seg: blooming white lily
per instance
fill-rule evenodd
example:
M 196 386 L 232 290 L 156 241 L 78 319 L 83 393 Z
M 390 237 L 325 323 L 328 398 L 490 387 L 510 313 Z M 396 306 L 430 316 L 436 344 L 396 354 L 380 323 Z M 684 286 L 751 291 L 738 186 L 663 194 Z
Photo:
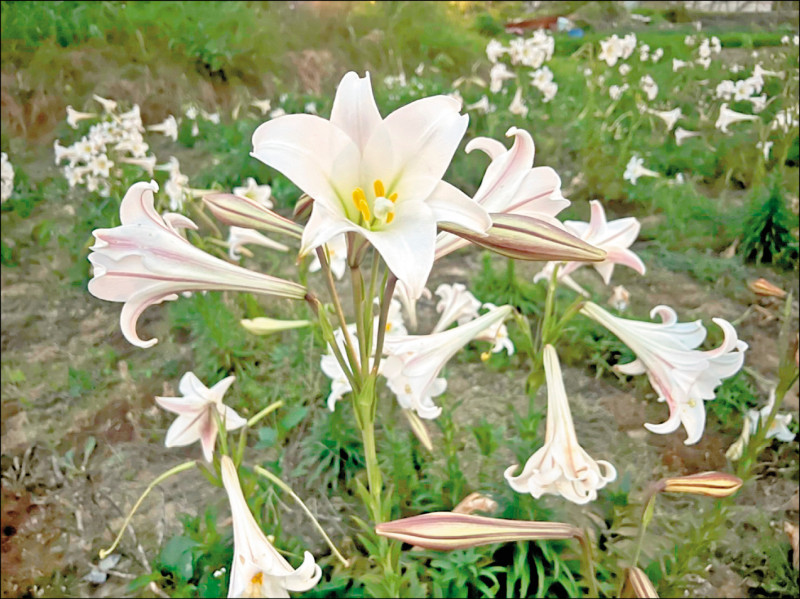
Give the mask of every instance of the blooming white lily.
M 384 352 L 388 356 L 382 364 L 382 372 L 389 380 L 389 385 L 398 397 L 399 401 L 408 403 L 404 407 L 412 408 L 423 418 L 436 418 L 441 412 L 441 408 L 434 406 L 430 398 L 444 390 L 437 378 L 443 367 L 457 351 L 487 329 L 506 319 L 513 309 L 509 306 L 501 306 L 467 323 L 449 330 L 428 335 L 415 335 L 387 337 L 384 342 Z
M 289 598 L 289 591 L 304 592 L 314 587 L 320 579 L 322 572 L 310 552 L 305 551 L 303 563 L 295 570 L 269 541 L 253 517 L 242 491 L 235 465 L 229 456 L 222 456 L 220 464 L 222 480 L 230 502 L 234 535 L 234 554 L 231 569 L 228 597 L 262 597 Z
M 233 193 L 237 195 L 249 198 L 257 202 L 268 209 L 273 209 L 273 203 L 270 198 L 271 196 L 271 187 L 268 185 L 259 185 L 253 177 L 247 177 L 245 186 L 237 187 L 233 187 Z
M 179 382 L 179 389 L 183 397 L 155 397 L 155 401 L 165 410 L 178 414 L 178 418 L 172 423 L 167 432 L 165 443 L 166 447 L 186 446 L 200 440 L 205 459 L 211 463 L 218 430 L 217 417 L 227 431 L 239 429 L 247 422 L 236 411 L 222 403 L 223 396 L 234 381 L 234 376 L 227 377 L 209 389 L 191 372 L 186 372 Z M 217 415 L 213 414 L 216 409 Z
M 97 113 L 80 112 L 76 110 L 70 105 L 66 109 L 67 113 L 67 117 L 66 121 L 69 126 L 74 129 L 78 128 L 78 123 L 82 120 L 90 119 L 98 117 Z
M 616 264 L 624 265 L 644 276 L 646 267 L 639 257 L 629 249 L 637 238 L 641 225 L 635 217 L 628 217 L 608 222 L 602 205 L 598 200 L 591 200 L 591 217 L 589 223 L 578 221 L 566 221 L 564 224 L 567 230 L 588 243 L 605 251 L 607 255 L 602 262 L 591 264 L 601 276 L 605 284 L 609 284 Z M 558 279 L 580 293 L 588 295 L 569 275 L 586 263 L 582 262 L 568 262 L 559 269 Z M 534 276 L 533 281 L 549 280 L 557 262 L 548 262 L 542 270 Z
M 149 126 L 147 128 L 148 130 L 161 133 L 173 141 L 177 141 L 178 133 L 178 123 L 173 115 L 169 115 L 164 121 L 158 124 Z
M 476 149 L 485 152 L 492 160 L 473 199 L 489 213 L 505 213 L 532 217 L 562 227 L 556 216 L 571 203 L 561 195 L 561 181 L 557 173 L 550 167 L 533 167 L 535 148 L 531 135 L 523 129 L 511 127 L 505 135 L 515 138 L 512 147 L 508 150 L 500 141 L 480 136 L 470 141 L 465 148 L 468 153 Z M 436 242 L 436 259 L 469 244 L 466 240 L 449 233 L 440 233 Z
M 675 126 L 678 120 L 682 118 L 682 111 L 680 107 L 667 111 L 661 111 L 650 109 L 647 110 L 648 113 L 658 117 L 664 121 L 667 127 L 667 131 L 671 131 Z
M 622 340 L 636 354 L 637 359 L 627 364 L 615 366 L 615 370 L 628 375 L 647 374 L 653 388 L 659 396 L 659 401 L 666 401 L 671 412 L 667 421 L 658 425 L 644 424 L 653 433 L 664 434 L 674 432 L 682 423 L 687 432 L 686 445 L 694 444 L 701 438 L 705 423 L 704 401 L 713 400 L 716 387 L 726 378 L 733 376 L 743 365 L 747 344 L 739 339 L 733 326 L 725 320 L 718 318 L 712 320 L 723 329 L 724 337 L 722 344 L 714 350 L 702 351 L 695 349 L 705 340 L 706 330 L 700 321 L 678 324 L 676 312 L 668 306 L 657 306 L 651 312 L 651 317 L 661 316 L 661 324 L 624 319 L 613 316 L 592 302 L 587 302 L 581 312 L 604 326 Z
M 795 434 L 790 431 L 788 426 L 791 421 L 792 417 L 791 413 L 778 413 L 774 419 L 769 429 L 766 434 L 766 439 L 775 438 L 783 442 L 790 442 L 794 440 Z M 749 429 L 754 432 L 766 422 L 775 402 L 775 387 L 770 389 L 768 402 L 764 407 L 759 410 L 748 410 L 746 417 L 749 422 Z
M 715 124 L 715 127 L 724 133 L 729 133 L 728 126 L 735 123 L 745 121 L 757 121 L 758 117 L 754 115 L 749 115 L 737 112 L 731 109 L 729 109 L 727 103 L 721 103 L 720 110 L 718 118 Z
M 694 131 L 687 130 L 679 126 L 674 132 L 676 143 L 679 147 L 687 138 L 696 137 L 701 135 L 701 133 Z
M 239 260 L 241 257 L 239 251 L 241 247 L 247 244 L 253 244 L 260 245 L 275 250 L 285 252 L 289 250 L 288 246 L 270 239 L 261 233 L 253 229 L 232 226 L 229 230 L 228 244 L 229 248 L 229 255 L 232 260 Z
M 514 72 L 513 74 L 504 63 L 495 63 L 490 71 L 490 91 L 493 93 L 499 93 L 503 87 L 505 81 L 515 78 Z
M 509 106 L 509 113 L 522 117 L 523 119 L 526 118 L 529 111 L 522 98 L 522 90 L 519 86 L 517 89 L 510 105 Z
M 179 232 L 180 228 L 197 228 L 194 223 L 182 215 L 170 213 L 161 216 L 155 211 L 153 192 L 158 190 L 158 185 L 153 181 L 136 183 L 128 190 L 120 205 L 121 226 L 110 229 L 98 229 L 93 232 L 96 241 L 89 256 L 95 273 L 88 287 L 93 296 L 109 301 L 124 302 L 120 319 L 122 333 L 129 342 L 139 347 L 149 347 L 157 343 L 156 338 L 144 342 L 136 333 L 136 322 L 143 311 L 150 305 L 177 298 L 177 293 L 188 291 L 213 290 L 235 290 L 303 300 L 306 292 L 304 287 L 295 283 L 244 269 L 219 259 L 191 245 Z
M 661 177 L 660 173 L 648 169 L 643 166 L 643 159 L 634 155 L 629 161 L 623 174 L 623 179 L 628 181 L 632 184 L 635 185 L 639 178 L 644 176 L 649 177 Z
M 535 499 L 547 494 L 559 495 L 577 504 L 584 504 L 597 499 L 597 491 L 616 479 L 617 473 L 613 465 L 603 460 L 594 460 L 578 443 L 556 351 L 551 345 L 545 345 L 543 357 L 548 397 L 545 444 L 531 456 L 518 476 L 511 474 L 519 467 L 515 465 L 506 469 L 504 476 L 512 488 L 519 493 L 530 493 Z
M 432 331 L 434 333 L 447 329 L 454 321 L 461 325 L 478 317 L 478 311 L 481 307 L 481 303 L 463 284 L 457 283 L 452 285 L 442 284 L 436 289 L 435 294 L 441 298 L 436 307 L 437 312 L 441 313 L 439 320 Z
M 341 234 L 333 238 L 326 243 L 324 247 L 329 265 L 332 272 L 337 279 L 342 279 L 346 271 L 347 265 L 347 243 L 345 235 Z M 322 266 L 318 256 L 315 255 L 309 267 L 309 272 L 316 272 L 320 270 Z
M 369 77 L 359 78 L 355 72 L 345 74 L 336 92 L 330 120 L 307 114 L 288 115 L 263 123 L 253 135 L 253 156 L 280 171 L 314 199 L 312 214 L 304 230 L 300 253 L 304 255 L 339 234 L 350 231 L 360 234 L 376 248 L 396 277 L 406 283 L 412 296 L 419 297 L 433 265 L 437 222 L 448 222 L 482 234 L 491 226 L 491 220 L 485 210 L 456 188 L 441 180 L 467 127 L 468 116 L 459 114 L 460 103 L 446 96 L 424 98 L 402 107 L 382 120 L 375 103 Z

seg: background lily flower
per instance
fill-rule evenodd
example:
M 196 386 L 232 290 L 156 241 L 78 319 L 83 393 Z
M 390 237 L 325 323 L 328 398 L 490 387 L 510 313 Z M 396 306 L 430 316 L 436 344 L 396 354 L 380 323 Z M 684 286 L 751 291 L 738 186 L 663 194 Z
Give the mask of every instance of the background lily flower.
M 478 311 L 481 307 L 481 302 L 470 293 L 463 284 L 457 283 L 452 285 L 442 284 L 436 289 L 435 294 L 441 298 L 435 308 L 440 314 L 439 320 L 432 331 L 434 333 L 447 329 L 452 323 L 456 322 L 460 325 L 478 317 Z
M 775 438 L 783 442 L 790 442 L 794 440 L 795 435 L 788 427 L 792 417 L 791 413 L 777 413 L 769 429 L 766 434 L 766 439 Z M 747 411 L 746 418 L 749 423 L 748 429 L 754 433 L 758 428 L 766 422 L 773 408 L 775 400 L 775 387 L 770 389 L 768 402 L 764 407 L 759 410 L 752 409 Z
M 554 217 L 571 203 L 561 195 L 561 179 L 551 167 L 533 167 L 535 148 L 531 135 L 525 130 L 512 127 L 507 132 L 507 137 L 514 137 L 513 145 L 509 150 L 499 141 L 484 136 L 471 140 L 466 147 L 467 154 L 477 149 L 486 153 L 492 161 L 487 168 L 480 186 L 473 199 L 490 213 L 516 214 L 539 219 L 561 228 L 561 223 Z M 469 244 L 468 241 L 450 233 L 442 232 L 436 239 L 436 259 Z
M 592 200 L 590 222 L 568 221 L 564 223 L 565 228 L 585 242 L 606 252 L 606 257 L 603 261 L 590 264 L 601 276 L 605 284 L 609 284 L 616 264 L 627 266 L 642 275 L 645 275 L 646 267 L 639 257 L 629 248 L 637 238 L 641 225 L 635 217 L 628 217 L 608 222 L 602 204 L 596 200 Z M 569 275 L 585 264 L 585 262 L 568 262 L 559 269 L 558 278 L 581 294 L 588 295 Z M 557 262 L 548 262 L 542 270 L 534 276 L 533 281 L 549 280 Z
M 617 472 L 613 465 L 603 460 L 595 461 L 578 443 L 564 386 L 560 367 L 555 349 L 550 344 L 544 347 L 544 366 L 547 385 L 548 401 L 545 444 L 531 456 L 518 476 L 512 474 L 518 466 L 510 466 L 503 475 L 514 490 L 521 493 L 530 493 L 535 499 L 547 494 L 560 495 L 576 504 L 584 504 L 597 499 L 597 491 L 616 478 Z
M 212 411 L 216 410 L 227 431 L 236 430 L 248 422 L 231 408 L 222 403 L 223 396 L 235 379 L 234 375 L 227 377 L 209 389 L 191 372 L 188 372 L 180 379 L 179 390 L 183 397 L 156 397 L 155 401 L 165 410 L 178 414 L 178 418 L 171 425 L 167 432 L 165 443 L 166 447 L 186 446 L 200 440 L 205 458 L 208 462 L 212 461 L 214 447 L 218 431 L 217 418 Z
M 715 123 L 715 127 L 724 133 L 729 133 L 728 126 L 735 123 L 743 121 L 754 121 L 758 120 L 758 116 L 740 113 L 728 108 L 727 103 L 721 103 L 719 114 L 717 121 Z
M 406 284 L 410 295 L 415 298 L 421 294 L 433 264 L 437 222 L 449 222 L 480 234 L 490 227 L 491 221 L 485 210 L 455 187 L 441 180 L 466 129 L 468 116 L 459 114 L 460 103 L 446 96 L 436 96 L 418 100 L 400 108 L 382 120 L 375 103 L 368 74 L 364 79 L 351 72 L 345 75 L 336 92 L 330 120 L 307 114 L 289 115 L 263 123 L 253 135 L 253 156 L 283 173 L 314 200 L 311 216 L 305 228 L 300 252 L 301 256 L 337 235 L 350 231 L 359 233 L 376 248 L 397 278 Z
M 305 551 L 303 563 L 295 570 L 269 541 L 258 525 L 249 508 L 243 494 L 235 466 L 229 456 L 222 456 L 220 464 L 223 484 L 227 493 L 231 508 L 234 536 L 234 553 L 231 569 L 228 597 L 262 597 L 289 598 L 289 591 L 298 592 L 307 591 L 315 586 L 321 578 L 321 568 L 316 564 L 312 553 Z
M 347 242 L 344 234 L 335 237 L 328 241 L 324 246 L 329 266 L 334 276 L 338 279 L 342 279 L 347 269 Z M 318 256 L 316 254 L 309 266 L 309 272 L 318 272 L 322 267 Z
M 384 342 L 384 351 L 389 357 L 385 360 L 382 372 L 389 380 L 390 388 L 399 390 L 408 407 L 415 409 L 420 417 L 429 419 L 437 417 L 442 409 L 434 406 L 430 398 L 444 391 L 438 375 L 455 353 L 481 333 L 509 316 L 512 310 L 511 306 L 501 306 L 463 325 L 441 332 L 425 335 L 415 335 L 387 337 Z
M 177 293 L 188 291 L 213 290 L 233 290 L 264 294 L 294 299 L 303 299 L 307 291 L 299 284 L 244 269 L 219 259 L 193 246 L 177 232 L 181 228 L 196 228 L 195 224 L 186 217 L 176 214 L 159 215 L 155 210 L 153 192 L 159 188 L 154 181 L 136 183 L 128 190 L 120 205 L 121 226 L 110 229 L 98 229 L 93 232 L 96 241 L 89 256 L 95 274 L 87 287 L 95 297 L 109 301 L 124 302 L 120 319 L 122 333 L 129 342 L 139 347 L 149 347 L 157 343 L 156 338 L 144 342 L 136 333 L 136 322 L 143 311 L 150 305 L 177 298 Z
M 260 245 L 275 250 L 285 252 L 289 250 L 289 247 L 281 243 L 272 240 L 257 231 L 253 229 L 232 226 L 229 230 L 228 244 L 229 246 L 229 255 L 232 260 L 240 260 L 239 248 L 247 244 L 253 244 Z
M 246 185 L 241 187 L 234 187 L 233 190 L 234 194 L 246 197 L 251 199 L 268 209 L 273 209 L 273 203 L 270 198 L 271 196 L 271 187 L 268 185 L 259 185 L 253 177 L 248 177 L 246 180 Z
M 705 424 L 705 412 L 704 401 L 715 399 L 714 391 L 724 379 L 734 375 L 743 365 L 747 344 L 739 339 L 733 326 L 723 319 L 713 318 L 714 322 L 723 329 L 724 337 L 722 344 L 715 350 L 701 351 L 696 349 L 705 339 L 706 331 L 701 322 L 678 323 L 675 311 L 667 306 L 657 306 L 651 312 L 651 318 L 658 314 L 663 322 L 653 323 L 624 319 L 613 316 L 592 302 L 587 302 L 581 312 L 604 326 L 622 340 L 636 354 L 637 359 L 627 364 L 615 366 L 615 370 L 628 375 L 647 374 L 653 388 L 659 396 L 659 401 L 666 401 L 670 411 L 669 419 L 660 425 L 645 424 L 646 429 L 658 434 L 672 433 L 682 424 L 689 435 L 684 444 L 694 444 L 701 438 Z
M 623 174 L 623 179 L 629 181 L 634 186 L 639 178 L 644 176 L 649 177 L 661 177 L 660 173 L 648 169 L 643 166 L 643 159 L 637 156 L 632 156 Z

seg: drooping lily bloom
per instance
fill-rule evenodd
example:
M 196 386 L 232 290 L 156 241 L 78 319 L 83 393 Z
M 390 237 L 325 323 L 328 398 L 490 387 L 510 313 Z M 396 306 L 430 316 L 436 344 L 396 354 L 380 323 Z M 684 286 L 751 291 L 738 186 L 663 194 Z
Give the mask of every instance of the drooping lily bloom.
M 315 586 L 321 578 L 321 568 L 316 564 L 312 553 L 305 551 L 303 563 L 295 570 L 269 541 L 255 520 L 244 497 L 235 466 L 230 457 L 222 456 L 220 464 L 222 480 L 230 502 L 234 535 L 234 553 L 231 569 L 228 597 L 262 597 L 289 598 L 289 591 L 298 592 L 307 591 Z
M 227 377 L 209 389 L 191 372 L 187 372 L 180 380 L 179 389 L 183 397 L 155 397 L 155 401 L 165 410 L 178 414 L 178 418 L 172 423 L 167 432 L 165 443 L 166 447 L 186 446 L 200 440 L 205 459 L 211 463 L 216 439 L 218 432 L 217 416 L 224 425 L 227 431 L 235 430 L 243 426 L 247 422 L 236 411 L 222 403 L 223 396 L 234 381 L 234 376 Z M 213 410 L 217 411 L 216 417 Z
M 742 367 L 747 344 L 739 339 L 733 326 L 725 320 L 716 317 L 712 321 L 722 328 L 724 335 L 723 343 L 716 350 L 702 351 L 696 349 L 705 339 L 707 331 L 700 321 L 678 324 L 676 312 L 668 306 L 657 306 L 651 312 L 651 318 L 660 315 L 662 323 L 643 322 L 615 317 L 591 302 L 587 302 L 581 312 L 604 326 L 622 340 L 636 354 L 637 359 L 627 364 L 615 366 L 615 370 L 628 375 L 647 374 L 653 388 L 659 396 L 659 401 L 666 401 L 670 411 L 669 419 L 660 425 L 645 424 L 646 429 L 658 434 L 673 433 L 682 423 L 687 432 L 686 445 L 694 444 L 701 438 L 705 423 L 704 401 L 715 399 L 714 391 L 724 379 L 732 376 Z
M 270 239 L 257 231 L 253 229 L 232 226 L 229 230 L 228 244 L 229 246 L 229 255 L 233 261 L 241 258 L 239 251 L 241 247 L 247 244 L 255 244 L 275 250 L 285 252 L 289 250 L 288 246 Z
M 513 465 L 505 471 L 505 477 L 514 490 L 521 493 L 530 493 L 535 499 L 547 494 L 560 495 L 576 504 L 584 504 L 597 499 L 597 491 L 616 478 L 617 472 L 613 465 L 603 460 L 595 461 L 578 443 L 556 351 L 551 345 L 545 345 L 543 360 L 547 385 L 548 401 L 545 444 L 531 456 L 518 476 L 512 474 L 519 466 Z
M 169 213 L 162 216 L 155 210 L 153 193 L 159 186 L 153 181 L 136 183 L 128 190 L 120 205 L 121 226 L 110 229 L 98 229 L 93 232 L 96 241 L 89 256 L 95 273 L 88 287 L 93 296 L 109 301 L 124 302 L 120 319 L 122 333 L 129 342 L 139 347 L 149 347 L 157 343 L 157 339 L 141 340 L 136 331 L 136 322 L 143 311 L 151 305 L 167 300 L 177 299 L 177 293 L 188 291 L 215 290 L 231 290 L 265 294 L 294 299 L 303 299 L 307 291 L 299 284 L 244 269 L 219 259 L 191 245 L 179 232 L 180 228 L 197 228 L 193 222 L 182 215 Z
M 439 320 L 432 331 L 434 333 L 447 329 L 452 323 L 456 322 L 460 325 L 478 317 L 478 311 L 481 307 L 481 303 L 463 284 L 457 283 L 452 285 L 442 284 L 436 289 L 435 294 L 441 298 L 435 307 L 440 314 Z
M 605 251 L 607 256 L 604 261 L 591 264 L 601 276 L 605 284 L 609 284 L 616 264 L 624 265 L 643 275 L 647 269 L 640 258 L 629 248 L 637 238 L 641 225 L 635 217 L 628 217 L 608 222 L 602 204 L 596 200 L 591 200 L 591 217 L 589 223 L 578 221 L 566 221 L 564 224 L 567 230 L 586 242 Z M 558 279 L 580 293 L 588 295 L 569 275 L 586 263 L 582 262 L 568 262 L 559 269 Z M 548 262 L 542 270 L 534 276 L 534 282 L 544 279 L 549 280 L 557 262 Z
M 792 413 L 778 413 L 771 424 L 770 428 L 766 434 L 766 439 L 775 438 L 783 442 L 790 442 L 794 440 L 795 435 L 788 427 L 792 418 Z M 774 406 L 776 395 L 775 396 L 776 389 L 772 387 L 769 393 L 768 403 L 759 410 L 752 409 L 747 411 L 746 415 L 746 419 L 749 423 L 749 429 L 754 432 L 761 426 L 765 424 Z
M 389 386 L 395 393 L 401 403 L 406 402 L 406 407 L 415 409 L 420 417 L 429 419 L 436 418 L 442 410 L 431 402 L 431 397 L 443 392 L 442 379 L 436 378 L 443 368 L 456 352 L 487 329 L 504 320 L 510 315 L 512 308 L 508 306 L 501 306 L 463 325 L 441 332 L 425 335 L 415 335 L 387 337 L 384 342 L 384 352 L 388 356 L 382 363 L 382 374 L 387 377 Z
M 491 225 L 491 220 L 484 209 L 458 189 L 441 180 L 467 127 L 468 116 L 459 114 L 460 102 L 446 96 L 436 96 L 418 100 L 400 108 L 382 120 L 375 103 L 369 77 L 359 78 L 355 72 L 345 74 L 336 92 L 330 120 L 307 114 L 289 115 L 263 123 L 253 135 L 253 156 L 283 173 L 314 200 L 311 216 L 304 230 L 300 252 L 301 256 L 341 233 L 352 231 L 364 236 L 378 251 L 397 278 L 405 283 L 411 296 L 415 298 L 421 294 L 433 264 L 437 222 L 448 222 L 482 235 Z
M 492 160 L 473 199 L 490 213 L 502 213 L 520 215 L 538 219 L 560 227 L 556 215 L 571 203 L 561 195 L 561 179 L 551 167 L 533 167 L 535 148 L 531 135 L 525 130 L 513 127 L 508 130 L 507 136 L 515 138 L 512 147 L 508 150 L 500 141 L 480 136 L 470 141 L 465 148 L 468 153 L 476 149 L 485 152 Z M 436 259 L 469 244 L 468 241 L 450 233 L 439 233 L 436 245 Z

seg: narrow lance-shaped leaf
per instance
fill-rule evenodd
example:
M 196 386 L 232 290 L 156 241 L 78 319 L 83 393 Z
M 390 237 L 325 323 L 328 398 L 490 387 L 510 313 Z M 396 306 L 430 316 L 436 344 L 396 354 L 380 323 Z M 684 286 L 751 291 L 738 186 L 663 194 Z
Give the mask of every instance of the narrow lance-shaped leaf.
M 511 258 L 523 260 L 550 261 L 576 261 L 599 262 L 605 260 L 606 252 L 589 244 L 560 228 L 543 220 L 520 215 L 491 213 L 493 224 L 484 237 L 450 224 L 440 223 L 440 229 L 459 236 L 474 244 Z
M 526 540 L 553 540 L 577 538 L 581 535 L 581 531 L 569 524 L 557 522 L 542 522 L 501 519 L 449 512 L 435 512 L 378 524 L 375 529 L 377 534 L 427 549 L 447 551 L 489 544 Z
M 298 239 L 302 237 L 303 227 L 292 221 L 266 208 L 255 200 L 234 194 L 221 193 L 217 194 L 207 194 L 202 198 L 214 216 L 223 223 L 234 226 L 286 234 Z

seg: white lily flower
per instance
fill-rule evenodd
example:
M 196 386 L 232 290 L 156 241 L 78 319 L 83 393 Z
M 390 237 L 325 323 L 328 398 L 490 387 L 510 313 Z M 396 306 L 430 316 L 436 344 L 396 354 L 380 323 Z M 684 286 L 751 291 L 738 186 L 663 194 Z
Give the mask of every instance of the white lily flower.
M 447 329 L 452 323 L 456 322 L 461 325 L 478 317 L 478 311 L 481 307 L 481 302 L 462 284 L 456 283 L 452 285 L 442 284 L 436 289 L 435 294 L 441 298 L 436 307 L 436 311 L 441 314 L 438 322 L 432 331 L 434 333 Z
M 754 115 L 749 115 L 737 112 L 731 109 L 729 109 L 727 103 L 721 103 L 718 119 L 715 124 L 715 127 L 724 133 L 729 133 L 728 126 L 735 123 L 745 121 L 757 121 L 758 117 Z
M 664 121 L 667 127 L 667 131 L 671 131 L 675 126 L 678 120 L 683 117 L 681 108 L 680 107 L 667 111 L 660 111 L 647 108 L 648 113 L 658 117 Z
M 651 317 L 661 316 L 661 324 L 624 319 L 613 316 L 592 302 L 587 302 L 581 312 L 604 326 L 636 353 L 637 359 L 627 364 L 614 366 L 616 371 L 629 375 L 647 374 L 653 388 L 659 396 L 659 401 L 667 402 L 670 412 L 669 419 L 660 425 L 645 424 L 646 429 L 658 434 L 673 433 L 682 423 L 687 432 L 686 445 L 694 444 L 701 438 L 705 424 L 705 411 L 704 402 L 715 398 L 714 391 L 723 379 L 731 377 L 742 367 L 747 344 L 739 339 L 733 326 L 724 319 L 714 318 L 714 322 L 723 329 L 724 337 L 721 346 L 714 350 L 702 351 L 695 349 L 705 340 L 706 330 L 700 321 L 678 324 L 676 312 L 668 306 L 658 306 L 651 311 Z
M 143 169 L 152 177 L 155 165 L 156 165 L 156 155 L 151 155 L 139 158 L 135 157 L 118 157 L 119 162 L 120 162 L 137 166 Z
M 617 101 L 622 97 L 623 93 L 629 89 L 629 84 L 624 84 L 621 86 L 614 84 L 609 87 L 609 96 L 613 101 Z
M 774 145 L 774 142 L 770 141 L 763 142 L 759 141 L 756 145 L 757 148 L 762 150 L 765 162 L 768 161 L 772 146 Z
M 173 141 L 177 141 L 178 133 L 178 125 L 174 115 L 169 115 L 165 120 L 158 124 L 149 126 L 147 128 L 148 130 L 161 133 Z
M 155 397 L 155 401 L 165 410 L 178 414 L 178 418 L 173 422 L 167 432 L 165 443 L 166 447 L 186 446 L 200 440 L 205 459 L 211 463 L 218 430 L 217 418 L 214 414 L 215 409 L 226 431 L 236 430 L 246 424 L 246 419 L 242 418 L 236 411 L 222 403 L 223 396 L 235 379 L 234 375 L 227 377 L 209 389 L 191 372 L 188 372 L 181 378 L 179 389 L 183 397 Z
M 507 51 L 505 47 L 497 40 L 491 39 L 487 45 L 486 50 L 486 54 L 489 61 L 493 64 L 497 63 L 498 59 Z
M 611 67 L 615 66 L 618 60 L 622 57 L 625 50 L 625 43 L 614 33 L 610 38 L 600 41 L 601 50 L 597 59 L 605 61 L 608 66 Z
M 238 249 L 247 244 L 253 244 L 260 245 L 275 250 L 285 252 L 289 250 L 288 246 L 270 239 L 261 233 L 253 229 L 235 226 L 231 226 L 229 230 L 228 244 L 229 248 L 229 255 L 232 260 L 239 260 L 241 256 Z
M 607 255 L 602 262 L 590 264 L 601 276 L 605 284 L 609 284 L 616 264 L 627 266 L 642 275 L 646 273 L 646 267 L 639 257 L 629 249 L 636 239 L 641 227 L 640 222 L 634 216 L 608 222 L 602 204 L 596 200 L 592 200 L 590 222 L 567 221 L 563 224 L 567 230 L 586 242 L 605 251 Z M 569 276 L 575 271 L 588 263 L 582 262 L 561 263 L 557 278 L 583 295 L 589 295 Z M 549 261 L 542 270 L 534 276 L 533 281 L 549 280 L 557 263 Z
M 449 330 L 428 335 L 415 335 L 387 337 L 384 343 L 384 351 L 388 356 L 382 364 L 382 373 L 387 377 L 390 388 L 394 391 L 404 408 L 414 409 L 420 417 L 429 419 L 436 418 L 441 412 L 441 408 L 435 406 L 430 398 L 444 391 L 438 375 L 455 353 L 487 329 L 504 320 L 510 315 L 512 308 L 508 306 L 501 306 L 467 323 Z
M 649 177 L 661 177 L 660 173 L 648 169 L 643 166 L 643 158 L 633 155 L 626 166 L 626 169 L 623 175 L 623 179 L 629 181 L 634 186 L 639 178 L 644 176 Z
M 612 294 L 608 301 L 608 304 L 618 311 L 621 312 L 626 310 L 629 304 L 630 298 L 630 294 L 624 286 L 620 285 L 613 288 Z
M 13 191 L 14 178 L 15 174 L 14 169 L 6 153 L 2 151 L 0 159 L 2 179 L 2 185 L 0 188 L 0 201 L 4 202 L 9 199 Z
M 459 114 L 460 104 L 445 96 L 424 98 L 400 108 L 382 120 L 375 103 L 369 77 L 359 78 L 355 72 L 344 75 L 336 93 L 330 120 L 307 114 L 288 115 L 263 123 L 253 135 L 254 156 L 283 173 L 314 200 L 311 216 L 304 229 L 300 252 L 301 256 L 339 234 L 351 231 L 362 235 L 377 249 L 394 275 L 406 283 L 412 296 L 419 297 L 433 265 L 437 222 L 448 222 L 482 234 L 490 228 L 491 220 L 485 210 L 455 187 L 441 180 L 466 129 L 468 116 Z
M 222 456 L 220 464 L 222 480 L 230 502 L 234 535 L 234 553 L 231 569 L 228 597 L 260 597 L 289 598 L 289 591 L 298 592 L 308 591 L 318 583 L 322 574 L 311 553 L 306 550 L 303 563 L 295 570 L 269 541 L 253 517 L 242 491 L 235 465 L 228 456 Z
M 687 138 L 696 137 L 702 134 L 699 132 L 687 130 L 679 126 L 674 132 L 676 143 L 679 147 Z
M 71 105 L 66 108 L 67 113 L 67 117 L 66 121 L 69 126 L 74 129 L 78 128 L 78 123 L 82 120 L 84 120 L 98 117 L 97 113 L 92 113 L 76 111 Z
M 486 114 L 491 111 L 491 106 L 488 97 L 484 94 L 479 100 L 474 103 L 465 106 L 465 111 L 471 111 L 473 110 L 483 114 Z
M 511 103 L 508 109 L 510 113 L 521 117 L 526 118 L 529 111 L 528 107 L 524 103 L 522 99 L 522 91 L 520 87 L 517 87 L 515 94 Z
M 400 303 L 409 321 L 410 326 L 412 330 L 416 330 L 417 324 L 416 304 L 417 300 L 410 297 L 405 285 L 400 281 L 398 281 L 395 288 L 394 296 Z M 431 299 L 432 295 L 429 289 L 424 288 L 421 297 L 425 297 L 427 299 Z
M 94 94 L 93 99 L 102 105 L 105 112 L 110 114 L 116 110 L 117 106 L 117 102 L 111 99 L 107 99 Z
M 484 361 L 489 357 L 488 353 L 498 353 L 505 350 L 509 356 L 515 354 L 515 347 L 508 334 L 507 328 L 504 322 L 500 321 L 488 328 L 478 335 L 475 339 L 481 341 L 488 341 L 494 345 L 489 351 L 482 354 L 481 357 Z M 487 302 L 482 307 L 489 310 L 494 310 L 497 306 L 491 303 Z
M 766 439 L 776 438 L 780 441 L 785 442 L 790 442 L 794 440 L 795 434 L 790 431 L 788 426 L 791 421 L 792 417 L 791 413 L 777 413 L 769 429 L 766 434 Z M 746 417 L 751 429 L 753 433 L 761 426 L 765 423 L 774 406 L 775 400 L 775 388 L 770 388 L 768 403 L 764 407 L 759 410 L 748 410 Z
M 679 59 L 673 58 L 672 63 L 672 72 L 676 72 L 682 68 L 685 68 L 689 63 L 685 61 Z
M 496 63 L 490 70 L 490 86 L 489 88 L 492 93 L 499 93 L 503 87 L 504 81 L 516 78 L 515 77 L 514 73 L 510 71 L 504 63 Z
M 651 101 L 655 99 L 657 95 L 659 90 L 658 86 L 650 75 L 644 75 L 640 80 L 640 86 L 645 93 L 648 99 Z
M 613 465 L 603 460 L 595 460 L 582 448 L 578 442 L 556 352 L 552 345 L 545 345 L 543 356 L 548 399 L 545 442 L 543 447 L 536 451 L 527 462 L 519 476 L 512 475 L 519 466 L 513 465 L 505 471 L 504 476 L 512 488 L 519 493 L 530 493 L 535 499 L 545 494 L 559 495 L 577 504 L 585 504 L 597 498 L 597 491 L 617 478 L 617 472 Z
M 273 203 L 270 198 L 271 196 L 271 187 L 268 185 L 259 185 L 253 177 L 248 177 L 246 180 L 246 185 L 241 187 L 234 187 L 233 192 L 234 194 L 249 198 L 257 202 L 266 208 L 271 209 L 273 208 Z
M 340 234 L 328 241 L 324 246 L 329 266 L 336 279 L 341 280 L 345 274 L 347 266 L 347 242 L 345 234 Z M 315 254 L 313 259 L 309 267 L 309 272 L 316 272 L 321 270 L 321 264 L 318 256 Z
M 466 146 L 467 154 L 477 149 L 487 154 L 492 161 L 487 168 L 480 186 L 474 197 L 474 201 L 481 205 L 488 213 L 502 213 L 520 215 L 542 220 L 559 227 L 563 227 L 555 216 L 571 203 L 561 195 L 561 181 L 557 173 L 550 167 L 533 167 L 535 148 L 533 140 L 527 131 L 511 126 L 506 135 L 515 139 L 509 150 L 500 142 L 491 138 L 479 137 L 472 140 Z M 458 249 L 467 246 L 469 242 L 451 233 L 439 233 L 436 244 L 436 259 Z

